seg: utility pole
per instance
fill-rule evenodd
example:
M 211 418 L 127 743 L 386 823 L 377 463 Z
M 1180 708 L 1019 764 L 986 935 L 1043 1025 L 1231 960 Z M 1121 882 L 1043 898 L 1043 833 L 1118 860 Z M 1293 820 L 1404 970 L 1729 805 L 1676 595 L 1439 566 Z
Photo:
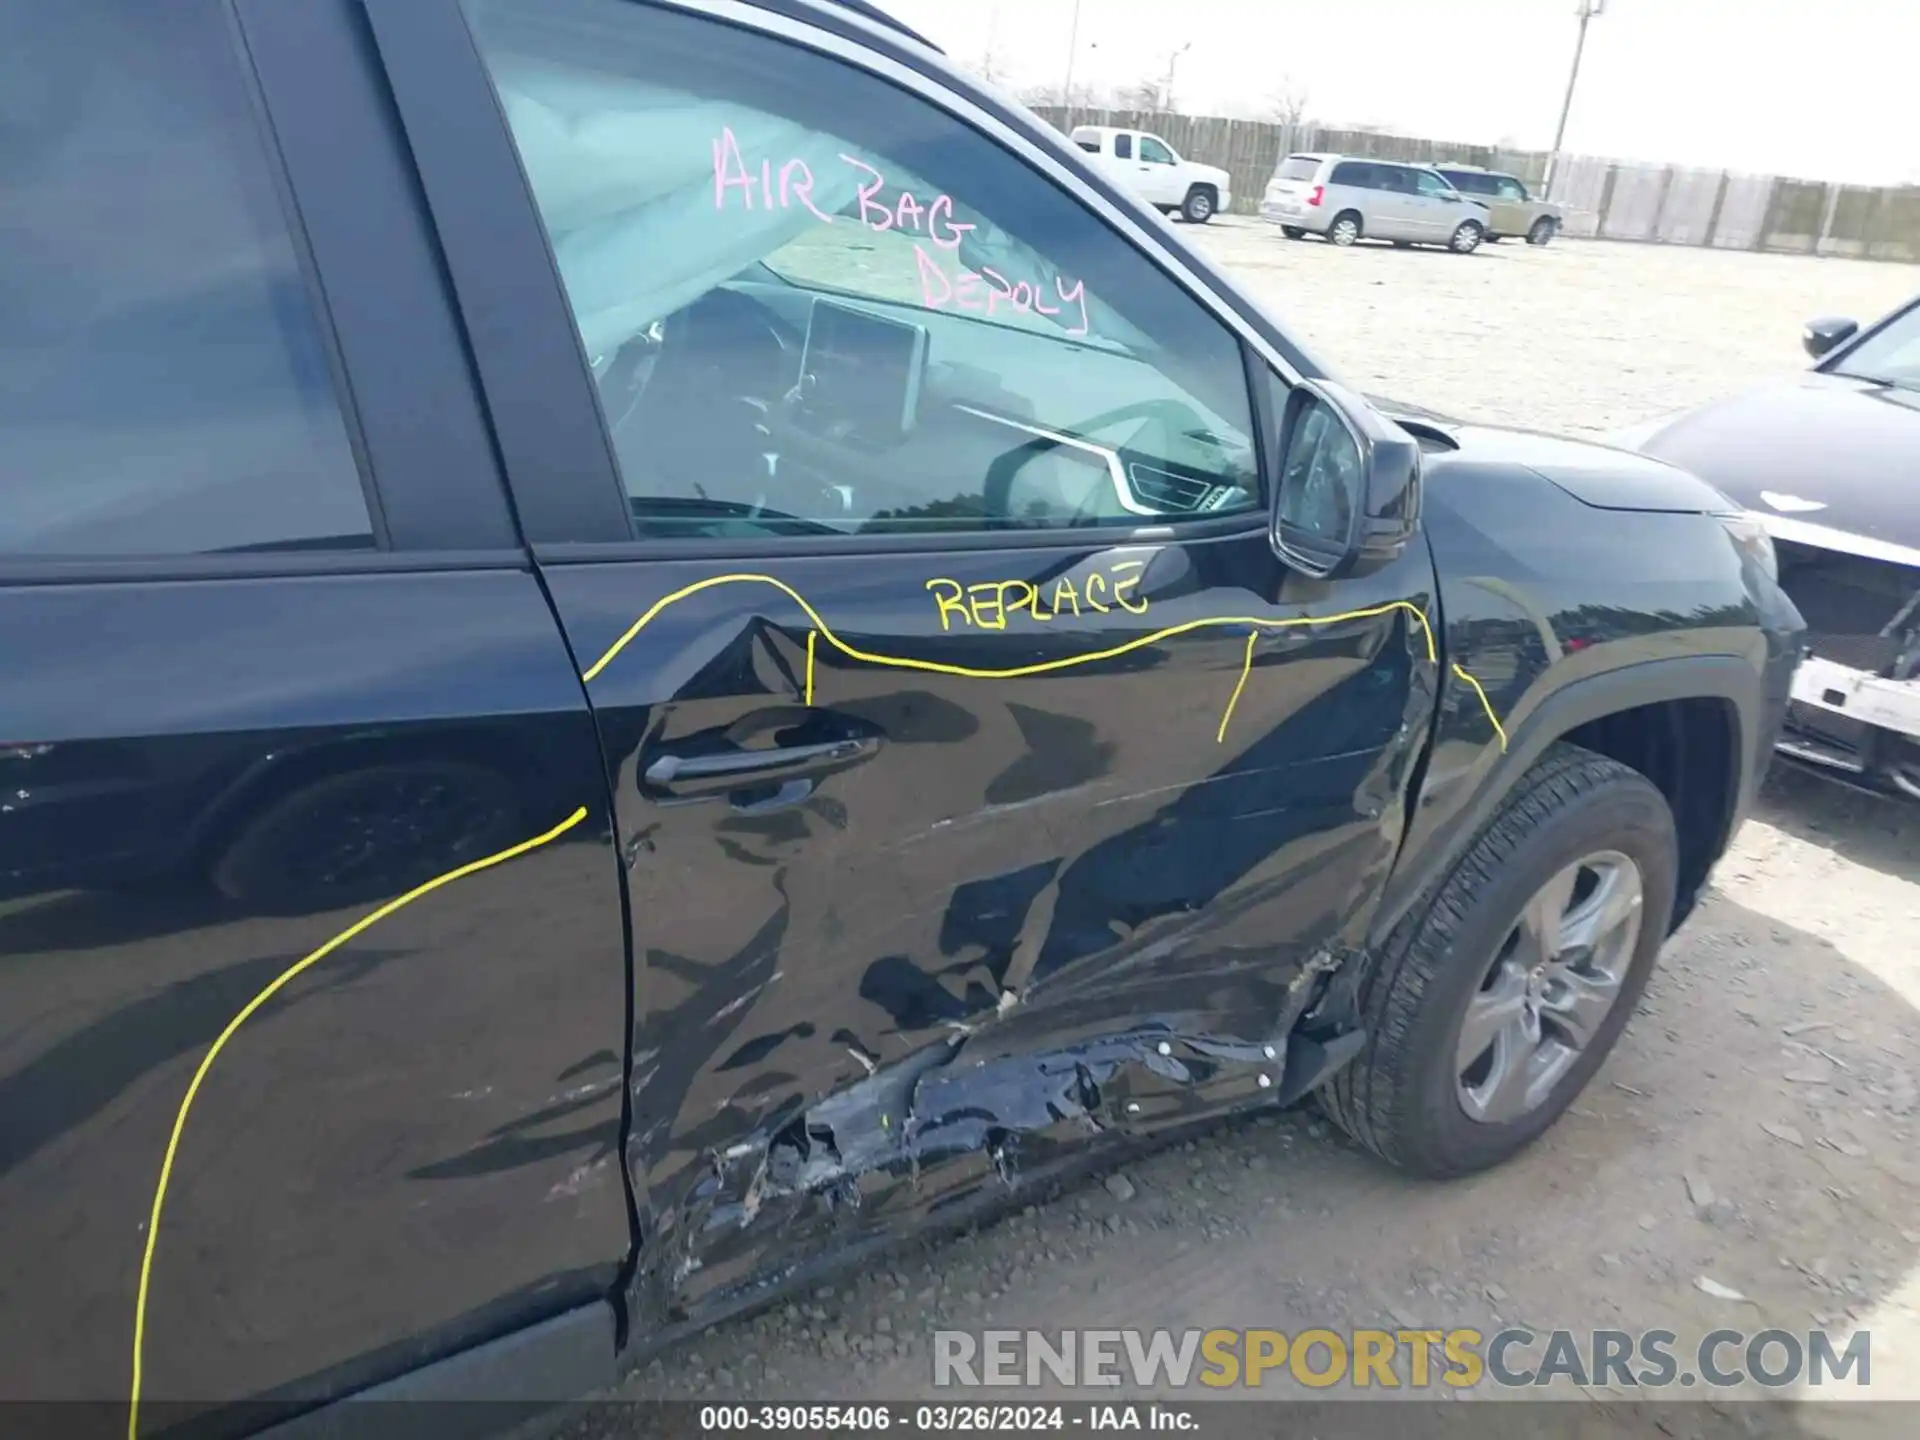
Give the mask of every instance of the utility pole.
M 1581 65 L 1588 25 L 1592 18 L 1604 13 L 1606 0 L 1577 0 L 1576 12 L 1579 23 L 1577 40 L 1562 108 L 1542 187 L 1543 196 L 1550 195 L 1551 184 L 1558 163 Z
M 1070 132 L 1073 127 L 1074 110 L 1073 89 L 1073 72 L 1077 49 L 1077 37 L 1080 18 L 1081 0 L 1074 0 L 1071 17 L 1070 32 L 1062 99 L 1066 112 L 1064 129 Z
M 1170 55 L 1166 81 L 1162 91 L 1161 104 L 1162 110 L 1172 114 L 1175 69 L 1178 59 L 1193 47 L 1191 40 Z

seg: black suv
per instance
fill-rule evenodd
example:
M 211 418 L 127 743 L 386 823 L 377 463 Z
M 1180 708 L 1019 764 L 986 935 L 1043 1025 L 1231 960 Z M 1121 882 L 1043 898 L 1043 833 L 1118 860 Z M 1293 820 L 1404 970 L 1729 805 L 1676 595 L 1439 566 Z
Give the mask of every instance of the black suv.
M 1364 1144 L 1413 1173 L 1455 1175 L 1507 1158 L 1544 1130 L 1597 1069 L 1741 818 L 1780 724 L 1800 630 L 1759 533 L 1688 473 L 1621 451 L 1458 425 L 1355 397 L 1154 215 L 1088 170 L 1067 141 L 864 8 L 787 0 L 12 0 L 0 20 L 0 1035 L 0 1396 L 128 1398 L 136 1436 L 188 1421 L 233 1429 L 394 1381 L 409 1395 L 588 1388 L 645 1344 L 772 1293 L 926 1218 L 961 1219 L 1132 1139 L 1313 1093 Z

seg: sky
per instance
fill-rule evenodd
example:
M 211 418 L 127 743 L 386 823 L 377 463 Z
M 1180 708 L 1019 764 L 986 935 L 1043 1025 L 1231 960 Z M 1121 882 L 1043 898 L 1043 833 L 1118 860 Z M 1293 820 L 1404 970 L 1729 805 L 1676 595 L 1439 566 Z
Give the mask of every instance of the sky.
M 1565 144 L 1568 152 L 1867 184 L 1920 183 L 1920 0 L 1608 0 L 1589 31 Z M 1074 83 L 1111 87 L 1165 77 L 1174 51 L 1176 107 L 1185 112 L 1267 117 L 1276 91 L 1303 90 L 1309 116 L 1338 127 L 1365 124 L 1436 139 L 1547 149 L 1559 114 L 1578 29 L 1575 0 L 1078 0 L 1078 39 L 1072 47 Z M 1061 84 L 1066 74 L 1076 0 L 879 0 L 884 7 L 977 72 L 990 52 L 998 82 L 1011 89 Z

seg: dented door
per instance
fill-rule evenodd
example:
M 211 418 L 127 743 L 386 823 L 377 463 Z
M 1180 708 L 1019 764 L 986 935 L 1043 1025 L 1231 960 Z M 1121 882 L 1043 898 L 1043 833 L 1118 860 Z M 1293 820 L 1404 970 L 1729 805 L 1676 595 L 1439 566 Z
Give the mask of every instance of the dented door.
M 629 1166 L 639 1204 L 643 1321 L 726 1299 L 779 1266 L 1041 1168 L 1061 1146 L 1257 1099 L 1280 1075 L 1286 1033 L 1319 962 L 1357 943 L 1392 854 L 1433 688 L 1431 573 L 1423 551 L 1367 579 L 1331 585 L 1288 575 L 1268 546 L 1263 476 L 1268 378 L 1219 311 L 1147 251 L 1149 233 L 922 94 L 878 81 L 840 41 L 841 59 L 738 25 L 599 0 L 475 0 L 374 8 L 449 261 L 476 334 L 513 336 L 478 353 L 520 511 L 597 717 L 626 865 L 635 997 Z M 424 49 L 438 26 L 469 25 L 484 67 L 466 86 L 409 84 L 401 29 Z

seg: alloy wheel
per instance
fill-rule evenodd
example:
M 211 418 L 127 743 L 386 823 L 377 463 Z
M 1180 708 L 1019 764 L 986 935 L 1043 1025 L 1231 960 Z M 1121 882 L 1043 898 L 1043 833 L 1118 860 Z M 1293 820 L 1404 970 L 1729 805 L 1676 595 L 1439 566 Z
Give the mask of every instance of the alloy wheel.
M 1456 1052 L 1456 1090 L 1460 1105 L 1470 1119 L 1490 1125 L 1512 1121 L 1541 1106 L 1595 1037 L 1618 1000 L 1639 940 L 1645 912 L 1643 879 L 1637 863 L 1618 851 L 1600 851 L 1564 867 L 1530 898 L 1499 948 L 1463 1016 Z

